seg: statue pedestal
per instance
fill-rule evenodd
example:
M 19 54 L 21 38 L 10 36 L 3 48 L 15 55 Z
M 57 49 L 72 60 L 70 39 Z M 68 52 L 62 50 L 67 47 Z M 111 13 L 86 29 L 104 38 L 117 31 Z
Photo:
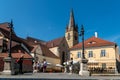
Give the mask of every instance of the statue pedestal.
M 2 73 L 3 74 L 8 74 L 9 75 L 14 74 L 13 71 L 14 73 L 13 69 L 12 65 L 13 67 L 13 58 L 9 57 L 5 57 L 7 58 L 4 58 L 4 69 Z
M 80 62 L 80 68 L 79 75 L 82 76 L 90 76 L 90 72 L 88 71 L 87 64 L 88 60 L 86 59 L 82 59 Z

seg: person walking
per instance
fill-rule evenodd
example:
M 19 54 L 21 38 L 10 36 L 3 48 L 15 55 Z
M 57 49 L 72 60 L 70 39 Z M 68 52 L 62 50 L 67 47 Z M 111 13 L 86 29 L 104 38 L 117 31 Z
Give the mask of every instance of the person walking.
M 22 63 L 23 65 L 23 55 L 21 55 L 21 56 L 17 61 L 17 62 L 19 65 L 19 73 L 22 74 L 23 74 L 22 67 L 23 67 Z
M 73 68 L 73 59 L 72 57 L 70 61 L 69 64 L 70 62 L 69 69 L 71 75 L 73 71 L 72 72 Z
M 37 63 L 37 72 L 40 72 L 41 65 L 39 60 Z
M 35 61 L 33 65 L 33 73 L 37 72 L 37 62 Z
M 46 72 L 47 64 L 47 63 L 46 59 L 43 59 L 43 72 Z

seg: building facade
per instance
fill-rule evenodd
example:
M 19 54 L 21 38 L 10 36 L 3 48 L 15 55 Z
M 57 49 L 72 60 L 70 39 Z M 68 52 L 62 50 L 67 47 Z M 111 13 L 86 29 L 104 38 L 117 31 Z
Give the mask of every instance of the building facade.
M 46 45 L 46 42 L 41 40 L 30 37 L 27 37 L 25 41 L 32 46 L 33 46 L 33 49 L 31 50 L 31 54 L 33 57 L 35 62 L 38 61 L 42 62 L 44 58 L 45 59 L 46 59 L 47 62 L 53 64 L 53 65 L 58 64 L 60 64 L 60 60 L 58 56 L 57 56 L 51 51 L 49 49 Z
M 27 43 L 22 40 L 22 38 L 18 37 L 15 33 L 13 29 L 11 33 L 13 34 L 11 35 L 12 37 L 11 45 L 12 43 L 11 48 L 11 55 L 14 60 L 14 64 L 17 64 L 17 61 L 15 61 L 21 57 L 21 55 L 25 55 L 23 57 L 23 67 L 22 65 L 23 69 L 23 72 L 28 72 L 32 71 L 33 68 L 32 67 L 33 59 L 31 55 L 29 53 L 32 48 L 33 47 L 27 44 Z M 9 48 L 10 42 L 10 35 L 9 37 L 10 31 L 10 26 L 9 28 L 10 24 L 11 23 L 1 23 L 0 26 L 0 64 L 1 62 L 0 67 L 0 71 L 3 71 L 4 67 L 4 58 L 8 57 L 8 54 L 10 47 Z
M 117 73 L 118 71 L 118 67 L 117 69 L 118 64 L 116 62 L 117 59 L 118 61 L 119 53 L 118 47 L 116 43 L 107 41 L 99 38 L 97 37 L 92 37 L 84 41 L 85 47 L 84 45 L 85 49 L 85 58 L 88 59 L 88 68 L 91 72 L 95 73 L 96 71 L 96 73 L 102 72 Z M 80 43 L 74 46 L 70 49 L 70 57 L 74 59 L 72 60 L 79 61 L 80 61 L 82 56 L 82 43 Z

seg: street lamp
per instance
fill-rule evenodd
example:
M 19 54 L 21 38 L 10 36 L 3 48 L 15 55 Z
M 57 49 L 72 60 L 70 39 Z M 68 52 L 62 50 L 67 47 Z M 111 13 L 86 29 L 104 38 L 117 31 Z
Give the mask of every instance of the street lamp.
M 82 57 L 80 63 L 80 68 L 79 75 L 84 76 L 89 76 L 89 71 L 87 69 L 87 64 L 88 60 L 85 58 L 84 49 L 84 28 L 82 24 L 81 27 L 80 35 L 82 38 Z
M 8 57 L 13 57 L 11 56 L 11 52 L 12 40 L 12 31 L 13 27 L 13 23 L 12 19 L 10 25 L 9 23 L 10 33 L 10 39 L 9 50 Z
M 84 28 L 82 24 L 81 27 L 81 29 L 80 33 L 81 31 L 80 36 L 82 36 L 82 59 L 85 59 L 84 48 Z
M 12 39 L 12 34 L 13 30 L 12 32 L 13 27 L 13 23 L 11 19 L 11 23 L 8 24 L 9 28 L 10 28 L 10 32 L 9 37 L 10 38 L 9 41 L 10 41 L 9 46 L 8 57 L 5 57 L 4 60 L 4 69 L 2 74 L 11 74 L 9 75 L 14 74 L 15 74 L 14 67 L 13 69 L 14 65 L 14 61 L 12 57 L 11 53 Z

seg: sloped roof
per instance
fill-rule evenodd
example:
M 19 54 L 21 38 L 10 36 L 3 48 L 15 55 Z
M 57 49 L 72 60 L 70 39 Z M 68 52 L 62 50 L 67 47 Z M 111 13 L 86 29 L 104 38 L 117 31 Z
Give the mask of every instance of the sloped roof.
M 25 41 L 29 44 L 33 46 L 33 50 L 32 48 L 31 52 L 34 52 L 37 48 L 39 45 L 41 47 L 42 53 L 43 56 L 48 57 L 55 58 L 59 58 L 53 53 L 52 53 L 46 45 L 46 42 L 45 41 L 34 38 L 30 37 L 27 37 Z
M 24 58 L 32 58 L 32 56 L 30 54 L 26 53 L 12 53 L 12 57 L 15 58 L 20 58 L 21 55 L 24 55 Z M 0 53 L 0 57 L 8 57 L 8 53 Z
M 26 40 L 28 43 L 33 45 L 34 44 L 40 44 L 38 43 L 42 44 L 46 44 L 46 41 L 45 41 L 31 37 L 27 37 Z
M 58 38 L 47 42 L 47 44 L 46 44 L 48 48 L 50 48 L 54 47 L 59 46 L 61 42 L 64 38 L 65 37 L 60 37 L 62 38 Z
M 84 41 L 84 46 L 85 48 L 96 47 L 107 46 L 116 45 L 114 44 L 116 43 L 112 42 L 98 38 L 94 37 L 92 37 Z M 82 42 L 72 47 L 71 49 L 77 49 L 82 48 Z
M 0 28 L 1 28 L 7 31 L 10 31 L 9 24 L 11 23 L 6 22 L 4 23 L 0 23 Z
M 41 44 L 42 45 L 40 45 L 42 50 L 43 56 L 54 58 L 58 58 L 55 54 L 50 51 L 46 46 Z
M 46 57 L 55 58 L 60 58 L 58 57 L 53 53 L 52 53 L 46 45 L 40 44 L 39 44 L 41 48 L 42 52 L 42 55 Z M 39 45 L 34 45 L 34 47 L 32 51 L 34 51 L 37 47 Z
M 6 23 L 8 22 L 4 23 L 1 23 L 0 26 L 0 31 L 5 37 L 9 39 L 10 37 L 9 33 L 10 35 L 10 31 L 9 24 L 11 23 Z M 28 49 L 32 49 L 32 46 L 31 46 L 25 42 L 22 38 L 18 37 L 15 33 L 13 29 L 12 36 L 12 41 L 19 42 L 17 43 L 22 43 L 27 46 Z M 13 45 L 14 45 L 14 44 L 13 43 Z

